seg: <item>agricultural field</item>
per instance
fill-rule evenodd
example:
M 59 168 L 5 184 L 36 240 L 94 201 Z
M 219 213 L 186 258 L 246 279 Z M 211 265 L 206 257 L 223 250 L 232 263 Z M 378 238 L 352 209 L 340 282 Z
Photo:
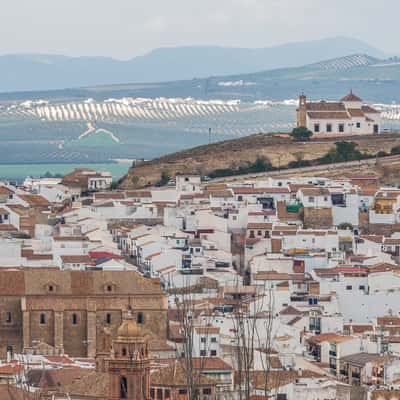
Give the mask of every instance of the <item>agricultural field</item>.
M 218 141 L 260 132 L 289 131 L 294 124 L 295 106 L 268 102 L 243 103 L 238 101 L 196 101 L 192 99 L 120 99 L 120 100 L 69 102 L 26 102 L 9 105 L 3 105 L 0 109 L 0 148 L 2 155 L 1 163 L 15 162 L 15 158 L 26 163 L 45 162 L 105 162 L 114 158 L 149 158 L 214 141 Z

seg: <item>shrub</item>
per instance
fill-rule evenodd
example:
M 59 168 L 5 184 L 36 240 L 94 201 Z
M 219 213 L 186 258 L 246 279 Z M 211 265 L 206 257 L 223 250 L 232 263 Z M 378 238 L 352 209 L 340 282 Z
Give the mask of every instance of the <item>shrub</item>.
M 391 153 L 393 155 L 395 155 L 400 154 L 400 146 L 394 146 L 393 148 L 392 146 Z
M 309 141 L 313 134 L 310 130 L 305 127 L 297 127 L 293 129 L 290 135 L 291 135 L 292 139 L 296 141 Z

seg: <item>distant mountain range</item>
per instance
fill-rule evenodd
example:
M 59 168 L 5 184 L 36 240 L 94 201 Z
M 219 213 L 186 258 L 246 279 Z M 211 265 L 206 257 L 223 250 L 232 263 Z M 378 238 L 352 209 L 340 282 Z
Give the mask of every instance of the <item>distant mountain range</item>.
M 355 54 L 366 54 L 375 59 L 386 58 L 382 52 L 362 41 L 344 37 L 288 44 L 265 48 L 255 49 L 219 47 L 211 46 L 164 48 L 154 50 L 145 55 L 126 61 L 122 61 L 104 57 L 71 57 L 55 55 L 23 54 L 0 56 L 0 92 L 33 91 L 84 87 L 82 86 L 110 85 L 128 82 L 137 83 L 188 80 L 213 76 L 233 75 L 285 68 L 290 68 Z

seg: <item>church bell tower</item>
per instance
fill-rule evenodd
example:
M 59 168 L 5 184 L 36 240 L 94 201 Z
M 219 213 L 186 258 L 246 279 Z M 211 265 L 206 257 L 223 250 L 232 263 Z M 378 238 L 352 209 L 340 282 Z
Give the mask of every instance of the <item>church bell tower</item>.
M 113 340 L 111 356 L 107 361 L 107 368 L 110 380 L 109 385 L 109 400 L 146 400 L 150 399 L 150 361 L 148 347 L 148 342 L 143 337 L 139 326 L 132 316 L 130 308 L 128 308 L 128 312 L 126 317 L 118 329 L 117 334 L 117 338 Z
M 306 127 L 307 125 L 307 99 L 303 92 L 299 97 L 299 105 L 296 111 L 297 111 L 297 127 Z

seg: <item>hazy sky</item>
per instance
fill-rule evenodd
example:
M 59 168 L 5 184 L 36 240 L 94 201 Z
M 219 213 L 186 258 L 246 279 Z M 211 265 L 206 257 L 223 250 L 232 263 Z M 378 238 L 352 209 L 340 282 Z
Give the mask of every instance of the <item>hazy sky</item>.
M 264 47 L 287 42 L 308 40 L 336 36 L 350 36 L 364 40 L 386 52 L 400 54 L 399 38 L 400 34 L 400 0 L 118 0 L 1 0 L 0 23 L 0 53 L 40 52 L 73 55 L 101 55 L 127 59 L 158 47 L 188 45 L 225 45 L 237 47 Z

